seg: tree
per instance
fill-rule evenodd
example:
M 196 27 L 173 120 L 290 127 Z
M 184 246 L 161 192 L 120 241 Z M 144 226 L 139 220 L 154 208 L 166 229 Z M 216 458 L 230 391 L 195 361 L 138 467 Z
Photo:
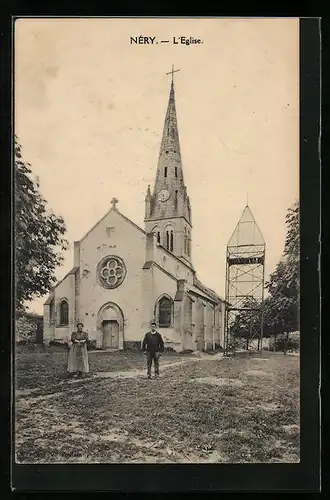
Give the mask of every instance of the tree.
M 245 340 L 246 349 L 248 350 L 250 341 L 256 338 L 258 339 L 258 348 L 259 350 L 260 337 L 261 333 L 262 317 L 262 310 L 260 302 L 256 300 L 253 296 L 250 296 L 245 299 L 242 304 L 242 308 L 240 312 L 236 315 L 234 320 L 230 328 L 230 332 L 233 336 L 236 339 L 240 338 Z
M 275 333 L 286 333 L 288 338 L 289 332 L 296 331 L 298 328 L 298 310 L 297 291 L 292 282 L 292 270 L 287 260 L 281 260 L 278 264 L 274 272 L 270 276 L 267 286 L 271 296 L 271 304 L 272 316 L 271 320 Z
M 288 211 L 286 218 L 287 232 L 283 256 L 277 265 L 266 284 L 269 294 L 268 308 L 270 313 L 268 320 L 275 333 L 286 333 L 286 347 L 289 333 L 299 329 L 299 289 L 300 281 L 299 277 L 300 253 L 299 228 L 299 202 L 296 202 Z
M 299 203 L 300 202 L 296 201 L 293 206 L 289 208 L 286 216 L 287 232 L 285 243 L 284 252 L 291 270 L 291 282 L 295 287 L 297 291 L 299 290 L 300 280 L 300 225 L 299 227 L 300 217 Z
M 15 153 L 14 174 L 15 196 L 15 226 L 14 230 L 15 246 L 15 293 L 16 311 L 26 310 L 25 303 L 36 297 L 40 297 L 46 294 L 55 283 L 54 273 L 57 266 L 61 265 L 63 258 L 62 251 L 67 249 L 67 241 L 63 238 L 66 230 L 63 218 L 52 213 L 47 208 L 47 203 L 38 190 L 39 184 L 34 182 L 31 177 L 31 165 L 23 161 L 21 147 L 16 136 L 15 139 Z
M 288 229 L 285 243 L 284 254 L 287 259 L 287 263 L 290 270 L 290 285 L 293 290 L 295 290 L 295 298 L 297 307 L 298 329 L 300 328 L 299 323 L 299 307 L 300 285 L 300 210 L 299 203 L 297 200 L 292 207 L 288 211 L 286 218 L 286 222 Z

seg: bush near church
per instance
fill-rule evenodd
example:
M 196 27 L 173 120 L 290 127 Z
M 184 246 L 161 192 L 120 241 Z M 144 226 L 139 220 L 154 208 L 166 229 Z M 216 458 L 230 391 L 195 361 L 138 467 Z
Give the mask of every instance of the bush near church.
M 18 313 L 15 322 L 15 334 L 16 342 L 20 344 L 25 344 L 42 343 L 43 335 L 43 316 L 33 313 L 22 312 Z
M 300 335 L 298 331 L 294 332 L 289 333 L 287 341 L 287 350 L 290 351 L 299 351 L 300 347 Z M 275 348 L 276 351 L 281 351 L 281 352 L 285 350 L 286 338 L 286 334 L 284 333 L 285 334 L 280 334 L 276 335 L 276 339 Z M 274 350 L 274 346 L 275 338 L 273 335 L 269 340 L 269 350 Z

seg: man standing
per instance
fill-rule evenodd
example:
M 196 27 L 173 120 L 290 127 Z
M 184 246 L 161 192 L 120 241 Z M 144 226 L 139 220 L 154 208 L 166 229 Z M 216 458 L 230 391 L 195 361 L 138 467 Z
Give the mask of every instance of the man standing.
M 151 370 L 152 362 L 154 362 L 155 378 L 159 378 L 159 359 L 164 350 L 164 345 L 162 337 L 160 333 L 156 329 L 156 323 L 152 322 L 150 331 L 146 333 L 142 343 L 142 349 L 147 355 L 147 374 L 148 378 L 151 378 Z

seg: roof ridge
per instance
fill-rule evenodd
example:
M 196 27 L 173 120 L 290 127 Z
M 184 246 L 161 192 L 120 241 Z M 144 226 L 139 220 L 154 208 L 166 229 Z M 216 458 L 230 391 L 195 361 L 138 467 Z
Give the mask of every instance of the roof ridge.
M 143 229 L 117 209 L 118 208 L 111 207 L 91 228 L 85 233 L 83 237 L 79 240 L 77 241 L 82 242 L 102 221 L 111 213 L 109 212 L 114 212 L 118 214 L 123 218 L 145 234 L 147 233 Z

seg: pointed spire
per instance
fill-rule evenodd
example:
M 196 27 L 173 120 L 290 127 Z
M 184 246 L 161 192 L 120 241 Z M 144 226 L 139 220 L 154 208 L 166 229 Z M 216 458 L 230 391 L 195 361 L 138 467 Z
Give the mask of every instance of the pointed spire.
M 191 210 L 188 209 L 187 196 L 187 191 L 184 183 L 177 118 L 173 74 L 176 70 L 172 67 L 172 71 L 168 74 L 172 75 L 168 100 L 164 123 L 157 168 L 156 178 L 150 202 L 149 209 L 145 212 L 151 214 L 145 217 L 154 220 L 175 217 L 185 217 L 190 224 L 190 218 Z M 167 199 L 163 201 L 159 195 L 162 192 L 168 192 Z
M 175 98 L 174 83 L 172 80 L 167 109 L 163 131 L 162 141 L 161 148 L 161 153 L 164 146 L 177 146 L 179 151 L 179 140 L 177 120 L 176 111 Z
M 169 101 L 175 101 L 174 83 L 173 79 L 171 82 L 171 87 L 170 92 Z
M 246 205 L 239 220 L 233 233 L 228 243 L 229 247 L 237 246 L 241 247 L 246 246 L 260 245 L 264 245 L 265 243 L 264 239 L 261 232 L 249 207 Z
M 174 70 L 174 66 L 172 63 L 172 69 L 171 71 L 166 73 L 166 75 L 170 75 L 171 73 L 171 90 L 172 90 L 174 79 L 174 73 L 180 71 L 180 69 L 178 69 Z

